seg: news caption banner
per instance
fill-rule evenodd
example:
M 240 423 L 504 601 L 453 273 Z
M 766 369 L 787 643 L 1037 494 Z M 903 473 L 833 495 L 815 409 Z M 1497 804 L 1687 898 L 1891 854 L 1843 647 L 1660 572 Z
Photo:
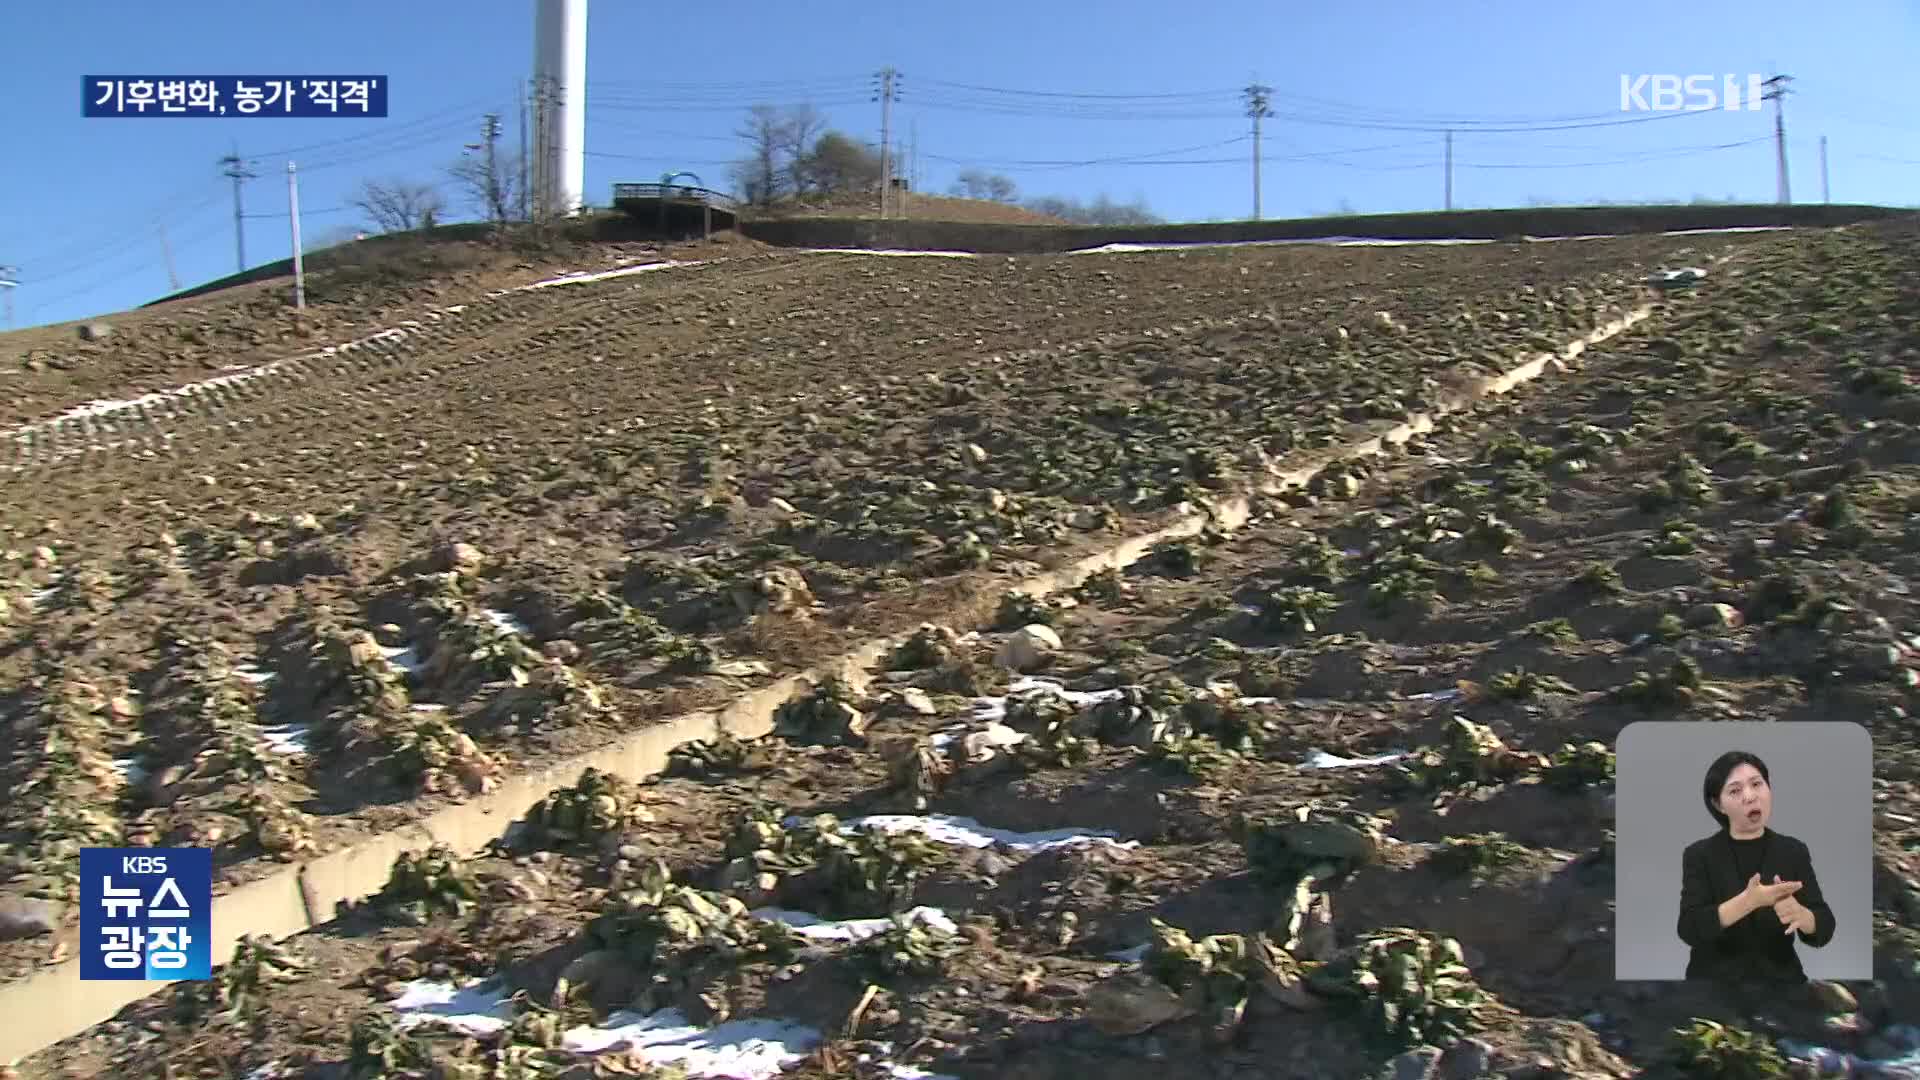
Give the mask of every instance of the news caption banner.
M 83 80 L 83 116 L 89 118 L 166 117 L 221 117 L 323 118 L 328 117 L 385 118 L 388 114 L 388 80 L 385 76 L 355 75 L 351 76 L 86 76 Z
M 210 848 L 83 848 L 80 853 L 81 901 L 80 980 L 85 981 L 171 981 L 211 979 L 211 940 L 212 862 Z

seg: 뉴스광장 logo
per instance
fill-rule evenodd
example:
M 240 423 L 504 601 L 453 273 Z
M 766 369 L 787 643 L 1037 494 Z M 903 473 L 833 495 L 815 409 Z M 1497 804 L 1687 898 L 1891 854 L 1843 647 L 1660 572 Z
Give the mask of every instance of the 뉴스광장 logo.
M 1664 111 L 1759 110 L 1762 105 L 1766 80 L 1758 74 L 1736 75 L 1621 74 L 1620 79 L 1620 109 L 1629 112 Z
M 210 848 L 82 848 L 80 855 L 81 897 L 80 979 L 135 981 L 205 980 L 211 977 L 211 928 L 212 870 Z

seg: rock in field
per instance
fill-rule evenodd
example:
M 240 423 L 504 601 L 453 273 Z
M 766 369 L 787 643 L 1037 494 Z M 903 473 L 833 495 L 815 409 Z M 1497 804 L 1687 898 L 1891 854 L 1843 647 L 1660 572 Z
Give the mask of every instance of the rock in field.
M 56 932 L 62 914 L 60 905 L 51 901 L 30 899 L 0 898 L 0 940 L 17 940 Z

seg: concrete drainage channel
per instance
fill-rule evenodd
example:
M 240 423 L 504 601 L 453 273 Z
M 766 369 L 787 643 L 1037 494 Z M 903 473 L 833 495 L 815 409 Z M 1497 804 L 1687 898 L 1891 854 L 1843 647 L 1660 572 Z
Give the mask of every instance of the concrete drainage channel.
M 476 854 L 547 794 L 573 784 L 590 767 L 638 781 L 663 773 L 671 750 L 689 741 L 714 739 L 723 730 L 745 740 L 768 736 L 777 707 L 835 673 L 861 687 L 869 681 L 867 672 L 905 638 L 875 640 L 820 667 L 788 677 L 738 699 L 718 711 L 698 712 L 653 724 L 604 749 L 540 770 L 511 777 L 493 792 L 334 853 L 293 866 L 214 898 L 211 921 L 213 964 L 226 964 L 243 935 L 281 940 L 332 922 L 338 905 L 362 900 L 384 888 L 397 855 L 442 843 L 464 856 Z M 158 991 L 154 983 L 117 981 L 82 982 L 77 958 L 0 988 L 0 1062 L 18 1060 L 113 1018 L 121 1009 Z M 1273 495 L 1302 486 L 1336 459 L 1373 455 L 1433 428 L 1436 419 L 1531 381 L 1652 316 L 1653 306 L 1643 305 L 1551 353 L 1543 353 L 1383 433 L 1316 453 L 1315 463 L 1271 475 L 1257 486 L 1258 494 Z M 1236 528 L 1251 516 L 1251 495 L 1227 497 L 1174 523 L 1013 587 L 1038 597 L 1075 587 L 1100 570 L 1127 568 L 1161 541 L 1196 535 L 1208 526 Z

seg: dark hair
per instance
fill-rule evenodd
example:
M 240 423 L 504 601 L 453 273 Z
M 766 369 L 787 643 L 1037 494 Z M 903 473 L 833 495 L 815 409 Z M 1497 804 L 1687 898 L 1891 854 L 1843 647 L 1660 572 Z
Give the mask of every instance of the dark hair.
M 1770 773 L 1765 763 L 1754 754 L 1744 751 L 1730 751 L 1723 754 L 1712 763 L 1705 776 L 1702 792 L 1706 809 L 1723 829 L 1729 827 L 1729 818 L 1717 808 L 1717 800 L 1731 773 L 1741 765 L 1752 765 L 1770 786 Z

